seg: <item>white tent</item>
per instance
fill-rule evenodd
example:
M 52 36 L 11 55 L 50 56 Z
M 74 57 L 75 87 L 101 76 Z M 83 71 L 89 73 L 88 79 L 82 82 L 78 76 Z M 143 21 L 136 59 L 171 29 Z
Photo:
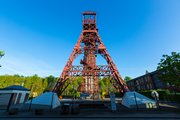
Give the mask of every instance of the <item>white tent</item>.
M 33 100 L 28 100 L 30 101 L 26 102 L 26 105 L 31 106 L 31 109 L 35 109 L 39 108 L 40 110 L 40 108 L 47 109 L 53 109 L 59 106 L 60 106 L 60 102 L 58 97 L 56 93 L 51 92 L 47 92 L 43 94 L 41 94 L 41 95 L 37 97 L 32 99 Z
M 136 92 L 126 92 L 122 99 L 122 104 L 127 107 L 130 108 L 138 108 L 136 107 L 141 108 L 157 108 L 156 103 L 155 101 L 149 98 L 148 98 L 145 96 Z

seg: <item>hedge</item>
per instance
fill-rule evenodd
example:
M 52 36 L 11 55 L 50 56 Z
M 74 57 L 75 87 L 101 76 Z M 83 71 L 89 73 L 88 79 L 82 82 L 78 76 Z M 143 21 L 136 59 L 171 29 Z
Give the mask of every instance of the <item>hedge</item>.
M 164 96 L 167 96 L 169 94 L 169 90 L 165 90 L 160 89 L 156 90 L 157 91 L 159 95 L 159 99 L 162 100 L 163 100 Z M 150 98 L 155 99 L 151 96 L 151 92 L 155 90 L 146 90 L 144 91 L 138 91 L 139 93 L 144 95 Z
M 159 100 L 165 101 L 176 102 L 180 103 L 180 94 L 175 94 L 177 95 L 173 94 L 170 94 L 169 90 L 165 90 L 159 89 L 160 90 L 155 90 L 158 92 L 159 96 Z M 147 90 L 143 91 L 138 91 L 138 93 L 143 94 L 143 95 L 152 99 L 155 99 L 151 96 L 151 92 L 154 90 Z

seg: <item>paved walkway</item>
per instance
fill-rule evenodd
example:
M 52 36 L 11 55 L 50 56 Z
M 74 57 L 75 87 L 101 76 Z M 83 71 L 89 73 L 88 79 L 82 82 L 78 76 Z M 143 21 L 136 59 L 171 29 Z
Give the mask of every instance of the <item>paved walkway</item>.
M 67 114 L 63 115 L 58 112 L 60 111 L 45 111 L 44 110 L 43 115 L 35 115 L 34 111 L 28 112 L 20 112 L 16 115 L 8 115 L 8 113 L 4 111 L 0 111 L 0 119 L 37 119 L 74 119 L 99 119 L 97 120 L 104 119 L 158 119 L 162 120 L 165 119 L 169 120 L 176 119 L 180 119 L 180 111 L 166 111 L 156 110 L 146 111 L 138 110 L 140 111 L 133 110 L 135 111 L 130 110 L 132 111 L 126 111 L 110 112 L 106 111 L 106 112 L 101 111 L 97 112 L 87 112 L 81 111 L 80 114 Z
M 43 111 L 43 115 L 35 115 L 35 112 L 33 111 L 28 112 L 26 111 L 21 111 L 17 113 L 19 114 L 13 115 L 8 115 L 8 113 L 6 111 L 0 110 L 0 119 L 6 120 L 13 119 L 34 119 L 32 120 L 39 119 L 37 120 L 44 119 L 68 119 L 72 120 L 77 119 L 77 120 L 89 119 L 102 120 L 107 119 L 111 120 L 112 119 L 119 119 L 123 120 L 136 119 L 146 120 L 144 119 L 163 120 L 171 120 L 178 119 L 180 120 L 180 104 L 174 103 L 161 103 L 160 105 L 160 109 L 155 109 L 141 110 L 143 109 L 135 110 L 137 109 L 132 110 L 125 108 L 119 108 L 117 112 L 111 112 L 110 110 L 106 109 L 86 109 L 80 110 L 80 113 L 78 114 L 68 114 L 62 115 L 58 109 L 54 111 L 50 111 L 50 110 Z

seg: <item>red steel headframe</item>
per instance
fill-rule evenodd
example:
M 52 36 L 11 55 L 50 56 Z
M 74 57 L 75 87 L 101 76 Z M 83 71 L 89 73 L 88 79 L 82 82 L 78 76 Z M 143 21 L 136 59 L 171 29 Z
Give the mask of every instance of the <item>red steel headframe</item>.
M 129 90 L 126 84 L 122 78 L 109 54 L 100 37 L 98 34 L 98 30 L 96 26 L 96 13 L 94 12 L 84 12 L 83 15 L 83 20 L 82 25 L 83 23 L 83 29 L 81 34 L 69 58 L 66 64 L 58 81 L 55 86 L 53 91 L 57 93 L 60 96 L 70 83 L 66 82 L 70 79 L 72 81 L 74 77 L 81 76 L 83 77 L 83 81 L 81 85 L 81 92 L 86 92 L 95 95 L 99 94 L 98 93 L 98 78 L 101 76 L 108 76 L 112 78 L 115 82 L 114 83 L 114 87 L 118 89 L 119 89 L 119 91 L 124 93 L 125 92 L 129 91 Z M 96 65 L 96 58 L 97 54 L 100 54 L 106 60 L 108 65 Z M 73 62 L 80 53 L 84 55 L 82 60 L 80 62 L 81 65 L 77 66 L 72 65 Z

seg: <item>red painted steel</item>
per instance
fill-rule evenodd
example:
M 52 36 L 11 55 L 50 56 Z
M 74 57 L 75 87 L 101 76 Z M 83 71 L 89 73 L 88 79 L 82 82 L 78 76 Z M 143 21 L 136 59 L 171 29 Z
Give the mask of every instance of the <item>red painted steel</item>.
M 97 97 L 98 93 L 98 78 L 101 76 L 108 76 L 112 78 L 111 80 L 114 80 L 114 87 L 118 89 L 119 89 L 119 91 L 125 93 L 123 92 L 129 91 L 129 90 L 126 84 L 122 78 L 109 54 L 100 37 L 98 34 L 98 30 L 96 26 L 96 13 L 94 12 L 84 12 L 83 15 L 83 29 L 81 34 L 69 58 L 58 81 L 55 86 L 53 91 L 57 93 L 59 95 L 63 94 L 62 93 L 67 87 L 70 83 L 66 82 L 70 79 L 72 81 L 74 77 L 81 76 L 83 77 L 83 81 L 81 85 L 80 90 L 82 92 L 86 92 L 90 94 L 92 94 Z M 104 58 L 107 62 L 108 65 L 96 65 L 96 58 L 97 54 L 99 54 L 104 57 Z M 82 60 L 80 62 L 81 66 L 76 66 L 72 65 L 73 62 L 80 53 L 84 55 Z

